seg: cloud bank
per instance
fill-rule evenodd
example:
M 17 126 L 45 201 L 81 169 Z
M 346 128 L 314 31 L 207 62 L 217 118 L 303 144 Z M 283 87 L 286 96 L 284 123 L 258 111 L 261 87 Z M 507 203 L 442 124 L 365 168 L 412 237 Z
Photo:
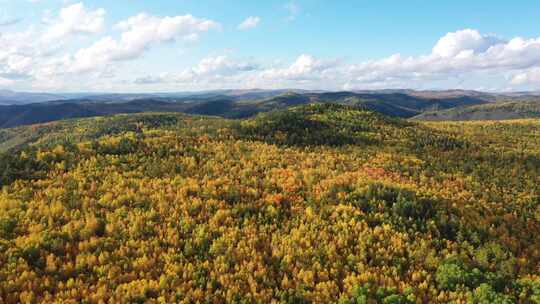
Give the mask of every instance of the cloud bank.
M 317 58 L 309 54 L 301 54 L 292 63 L 282 66 L 265 66 L 260 64 L 258 69 L 230 69 L 226 76 L 230 78 L 229 83 L 240 78 L 242 84 L 266 87 L 295 87 L 333 89 L 372 89 L 393 87 L 406 88 L 421 88 L 428 84 L 454 80 L 461 86 L 463 82 L 476 77 L 499 77 L 507 85 L 540 84 L 540 38 L 526 39 L 518 37 L 508 40 L 491 35 L 484 35 L 474 29 L 465 29 L 444 35 L 434 45 L 431 53 L 422 55 L 405 57 L 397 54 L 384 58 L 357 63 L 348 63 L 342 60 Z M 207 73 L 198 77 L 191 77 L 194 85 L 201 81 L 201 77 L 213 77 L 215 73 Z

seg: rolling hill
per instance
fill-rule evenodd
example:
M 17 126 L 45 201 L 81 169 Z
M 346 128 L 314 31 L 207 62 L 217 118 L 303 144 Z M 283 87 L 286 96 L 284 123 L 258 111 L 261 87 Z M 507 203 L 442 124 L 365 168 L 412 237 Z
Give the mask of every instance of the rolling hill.
M 500 120 L 513 119 L 536 118 L 540 118 L 540 100 L 533 101 L 521 101 L 503 102 L 465 107 L 460 107 L 439 111 L 432 111 L 423 113 L 413 118 L 415 120 L 438 121 L 454 121 L 477 120 Z
M 321 93 L 305 92 L 256 91 L 226 92 L 216 92 L 224 95 L 204 94 L 180 97 L 165 96 L 140 98 L 142 95 L 102 95 L 85 98 L 54 101 L 21 105 L 0 106 L 0 128 L 12 127 L 23 125 L 48 122 L 68 118 L 92 117 L 122 113 L 161 112 L 179 112 L 193 114 L 221 116 L 227 118 L 243 118 L 252 116 L 258 113 L 299 105 L 311 103 L 336 103 L 360 107 L 393 116 L 408 118 L 430 110 L 439 109 L 446 109 L 461 106 L 484 104 L 489 102 L 480 98 L 465 96 L 455 96 L 440 98 L 423 98 L 401 93 L 380 93 L 326 92 Z

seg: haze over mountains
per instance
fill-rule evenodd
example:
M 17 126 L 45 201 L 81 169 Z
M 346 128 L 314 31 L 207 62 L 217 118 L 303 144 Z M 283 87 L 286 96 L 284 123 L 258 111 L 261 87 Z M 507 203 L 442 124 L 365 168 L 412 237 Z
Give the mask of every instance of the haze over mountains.
M 308 92 L 305 90 L 287 89 L 277 90 L 266 90 L 255 89 L 251 90 L 216 90 L 189 92 L 151 93 L 91 93 L 87 92 L 71 93 L 50 93 L 28 92 L 20 92 L 8 90 L 0 90 L 0 105 L 15 105 L 37 103 L 52 101 L 77 101 L 81 100 L 104 101 L 127 101 L 144 98 L 172 98 L 195 97 L 202 98 L 207 97 L 224 96 L 237 97 L 242 99 L 268 97 L 278 95 L 287 92 Z
M 0 90 L 0 105 L 6 105 L 23 104 L 30 103 L 43 102 L 61 99 L 67 98 L 61 95 L 43 93 L 38 93 L 16 92 L 8 90 Z
M 332 92 L 300 90 L 266 90 L 254 89 L 252 90 L 223 90 L 192 92 L 150 93 L 72 93 L 60 94 L 15 92 L 6 90 L 0 91 L 0 127 L 4 128 L 39 123 L 44 123 L 62 119 L 100 116 L 123 113 L 158 112 L 179 112 L 191 114 L 212 115 L 228 118 L 243 118 L 252 116 L 258 113 L 309 103 L 334 103 L 357 106 L 395 117 L 435 120 L 505 119 L 536 117 L 540 115 L 539 107 L 540 93 L 534 92 L 491 93 L 463 90 L 427 91 L 404 90 L 398 89 Z
M 51 101 L 85 99 L 99 101 L 123 101 L 144 98 L 172 98 L 195 97 L 203 98 L 207 97 L 226 96 L 238 99 L 255 99 L 265 97 L 270 97 L 289 92 L 302 93 L 314 93 L 331 92 L 320 90 L 284 89 L 266 90 L 262 89 L 240 90 L 229 89 L 231 90 L 216 90 L 185 92 L 140 93 L 99 93 L 81 92 L 71 93 L 21 92 L 9 90 L 0 90 L 0 105 L 10 105 L 36 103 Z M 382 90 L 353 90 L 348 92 L 363 94 L 394 94 L 399 93 L 422 98 L 448 98 L 469 96 L 492 101 L 500 99 L 531 98 L 540 98 L 540 92 L 510 92 L 492 93 L 470 90 L 422 90 L 400 89 L 384 89 Z

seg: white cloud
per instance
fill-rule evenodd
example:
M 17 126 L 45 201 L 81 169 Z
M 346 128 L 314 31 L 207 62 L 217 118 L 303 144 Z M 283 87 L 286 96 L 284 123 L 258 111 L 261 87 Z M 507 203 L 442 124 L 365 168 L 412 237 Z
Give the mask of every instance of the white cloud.
M 249 63 L 243 62 L 238 62 L 230 59 L 226 56 L 217 56 L 215 57 L 209 57 L 202 60 L 193 70 L 196 74 L 201 75 L 217 74 L 222 75 L 228 75 L 233 74 L 239 72 L 252 71 L 257 69 L 257 65 Z
M 529 84 L 536 85 L 540 85 L 540 67 L 535 67 L 522 72 L 518 73 L 513 76 L 511 80 L 511 84 L 518 85 Z
M 261 19 L 260 17 L 255 16 L 251 16 L 247 18 L 238 26 L 239 31 L 240 30 L 245 30 L 255 28 L 259 23 Z
M 336 67 L 338 63 L 337 61 L 322 61 L 317 59 L 311 55 L 307 54 L 302 54 L 289 66 L 285 68 L 271 68 L 266 70 L 261 73 L 261 77 L 267 79 L 276 79 L 299 80 L 304 80 L 316 78 L 322 78 L 326 72 Z
M 196 40 L 201 33 L 206 32 L 212 29 L 219 29 L 220 25 L 212 20 L 196 18 L 190 15 L 161 18 L 144 14 L 140 14 L 117 24 L 115 27 L 122 31 L 119 39 L 115 39 L 110 36 L 105 37 L 99 40 L 89 47 L 81 49 L 73 55 L 71 66 L 72 72 L 85 72 L 93 69 L 97 66 L 116 61 L 131 60 L 140 57 L 143 53 L 154 45 L 177 40 L 191 41 Z
M 321 59 L 309 54 L 300 54 L 292 63 L 257 64 L 233 59 L 227 56 L 216 56 L 204 58 L 196 66 L 149 76 L 141 76 L 130 82 L 135 85 L 150 84 L 160 88 L 166 88 L 177 85 L 189 89 L 264 87 L 268 88 L 293 87 L 315 89 L 348 89 L 411 88 L 427 89 L 434 88 L 475 88 L 489 86 L 507 89 L 508 85 L 519 86 L 540 84 L 540 39 L 531 39 L 517 38 L 506 40 L 489 35 L 483 35 L 473 30 L 465 30 L 447 34 L 436 42 L 431 53 L 415 56 L 404 56 L 397 54 L 384 58 L 357 63 L 347 63 L 341 60 L 331 59 Z M 175 35 L 141 35 L 145 37 L 155 37 L 130 44 L 124 34 L 133 30 L 133 26 L 121 27 L 125 31 L 119 41 L 108 37 L 104 38 L 91 47 L 80 51 L 72 58 L 60 65 L 81 71 L 108 64 L 98 63 L 135 58 L 152 45 L 169 39 Z M 151 28 L 148 32 L 154 33 L 156 26 L 151 23 L 144 23 Z M 177 39 L 182 39 L 193 32 L 184 31 Z M 134 50 L 133 53 L 118 50 Z M 99 57 L 107 60 L 99 61 Z
M 51 23 L 43 37 L 46 41 L 52 41 L 63 38 L 70 35 L 79 34 L 95 34 L 104 30 L 105 22 L 105 16 L 106 12 L 104 9 L 88 10 L 83 3 L 78 3 L 67 6 L 61 9 L 59 16 L 55 19 L 46 21 Z
M 447 34 L 436 43 L 431 54 L 409 57 L 403 57 L 399 53 L 383 59 L 370 61 L 359 64 L 351 65 L 346 71 L 349 78 L 348 85 L 363 87 L 373 84 L 406 86 L 417 85 L 422 82 L 445 80 L 456 78 L 468 78 L 472 83 L 476 77 L 490 78 L 497 74 L 502 79 L 507 73 L 529 68 L 535 66 L 540 66 L 540 39 L 531 39 L 515 38 L 511 40 L 505 40 L 489 35 L 482 35 L 476 30 L 464 30 Z
M 214 29 L 221 28 L 219 24 L 211 20 L 201 19 L 188 15 L 160 18 L 143 13 L 116 24 L 118 28 L 124 31 L 121 37 L 126 41 L 136 41 L 137 36 L 140 36 L 139 41 L 148 41 L 152 40 L 161 41 L 169 41 L 180 38 L 184 38 Z M 155 37 L 148 37 L 153 34 Z
M 207 57 L 201 60 L 196 66 L 179 71 L 175 73 L 165 73 L 155 76 L 146 76 L 137 78 L 134 82 L 136 84 L 148 84 L 156 86 L 166 84 L 176 84 L 191 89 L 248 88 L 259 87 L 263 87 L 267 88 L 276 87 L 294 86 L 298 85 L 315 87 L 320 86 L 320 80 L 325 79 L 327 71 L 332 71 L 338 63 L 336 60 L 330 61 L 319 60 L 310 55 L 302 54 L 296 60 L 286 67 L 263 67 L 257 64 L 244 60 L 237 60 L 224 56 Z
M 263 85 L 271 80 L 283 86 L 293 87 L 295 86 L 326 89 L 403 88 L 422 88 L 451 87 L 476 88 L 489 82 L 492 87 L 495 81 L 499 87 L 506 88 L 510 79 L 512 85 L 540 84 L 540 38 L 533 39 L 515 38 L 507 40 L 490 35 L 484 35 L 475 30 L 468 29 L 447 34 L 436 42 L 431 53 L 417 56 L 404 56 L 396 54 L 385 58 L 349 64 L 336 60 L 322 60 L 308 54 L 301 55 L 289 66 L 279 68 L 271 67 L 261 71 L 255 81 Z
M 490 47 L 503 42 L 504 41 L 494 36 L 481 34 L 476 30 L 467 29 L 449 33 L 442 37 L 433 48 L 433 54 L 445 58 L 459 56 L 466 56 L 469 52 L 478 53 L 484 52 Z
M 226 56 L 213 56 L 202 59 L 190 67 L 180 67 L 172 65 L 170 69 L 149 75 L 131 65 L 120 64 L 122 61 L 139 59 L 158 45 L 178 41 L 183 42 L 197 40 L 203 33 L 220 28 L 220 24 L 212 20 L 194 17 L 190 15 L 163 17 L 139 14 L 116 24 L 112 32 L 75 51 L 81 41 L 73 39 L 76 34 L 87 34 L 99 31 L 101 22 L 93 22 L 81 17 L 82 23 L 71 21 L 69 11 L 77 15 L 103 17 L 97 10 L 90 10 L 76 3 L 78 8 L 51 14 L 52 18 L 44 28 L 33 26 L 22 32 L 3 32 L 0 37 L 0 86 L 19 84 L 26 87 L 61 88 L 67 86 L 88 89 L 136 89 L 139 84 L 152 84 L 154 89 L 169 89 L 248 88 L 252 87 L 275 88 L 290 87 L 316 89 L 416 88 L 421 89 L 444 88 L 459 88 L 472 89 L 481 87 L 505 89 L 537 89 L 540 84 L 540 38 L 520 38 L 505 39 L 471 29 L 447 33 L 434 42 L 431 52 L 414 56 L 405 56 L 398 53 L 387 57 L 359 62 L 347 62 L 330 58 L 319 58 L 310 54 L 301 54 L 289 63 L 278 61 L 239 60 Z M 63 43 L 52 43 L 44 39 L 55 26 L 64 30 L 53 30 Z
M 219 24 L 211 20 L 199 18 L 188 15 L 161 18 L 144 14 L 140 14 L 118 23 L 114 28 L 119 31 L 118 37 L 111 34 L 100 38 L 89 46 L 81 48 L 73 53 L 69 51 L 78 44 L 72 38 L 79 34 L 90 34 L 102 31 L 105 25 L 103 9 L 93 10 L 86 8 L 81 2 L 64 8 L 57 14 L 46 10 L 42 23 L 45 27 L 29 26 L 26 31 L 0 33 L 0 77 L 2 86 L 15 83 L 27 87 L 37 87 L 46 89 L 77 86 L 86 87 L 95 85 L 97 80 L 106 76 L 112 78 L 120 67 L 116 62 L 138 58 L 154 46 L 163 43 L 178 41 L 191 42 L 197 40 L 201 33 L 220 28 Z
M 258 70 L 259 68 L 258 64 L 237 61 L 226 56 L 223 55 L 219 56 L 203 58 L 195 67 L 187 68 L 177 73 L 164 73 L 158 76 L 146 76 L 135 79 L 135 83 L 140 84 L 175 83 L 199 83 L 222 82 L 220 83 L 231 81 L 239 75 Z
M 39 40 L 39 35 L 33 30 L 31 29 L 23 32 L 9 33 L 0 34 L 0 45 L 3 45 L 0 49 L 0 77 L 13 80 L 30 78 L 35 66 L 39 64 L 40 58 L 46 57 L 51 50 L 47 45 L 42 45 Z

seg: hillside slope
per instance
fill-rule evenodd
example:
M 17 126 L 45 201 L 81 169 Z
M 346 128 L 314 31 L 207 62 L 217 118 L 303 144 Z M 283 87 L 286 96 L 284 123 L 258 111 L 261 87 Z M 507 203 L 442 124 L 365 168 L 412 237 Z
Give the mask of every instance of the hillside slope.
M 540 120 L 461 123 L 410 122 L 349 106 L 330 104 L 312 104 L 273 111 L 243 120 L 230 120 L 172 113 L 158 114 L 135 114 L 69 120 L 0 131 L 0 142 L 20 142 L 0 157 L 0 296 L 4 303 L 32 302 L 229 303 L 532 303 L 540 297 L 540 214 Z
M 540 100 L 531 101 L 508 102 L 480 105 L 465 107 L 460 107 L 446 110 L 426 112 L 415 117 L 413 119 L 417 120 L 436 121 L 454 121 L 477 120 L 500 120 L 513 119 L 536 118 L 540 118 Z
M 138 99 L 125 102 L 99 102 L 82 100 L 72 101 L 63 101 L 16 106 L 0 106 L 0 128 L 6 128 L 39 123 L 45 123 L 62 119 L 77 118 L 94 117 L 118 114 L 150 112 L 181 112 L 197 114 L 216 115 L 223 114 L 224 106 L 227 111 L 231 109 L 228 105 L 234 101 L 227 99 L 215 99 L 193 102 L 194 103 L 180 102 L 176 102 L 166 99 Z

